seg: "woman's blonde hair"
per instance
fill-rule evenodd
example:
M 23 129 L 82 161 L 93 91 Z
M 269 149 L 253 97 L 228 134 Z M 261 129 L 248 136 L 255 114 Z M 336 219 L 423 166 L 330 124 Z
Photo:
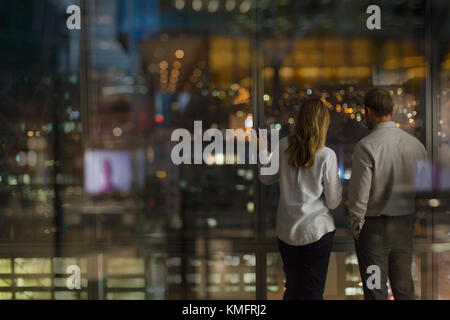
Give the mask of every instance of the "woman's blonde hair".
M 289 157 L 288 161 L 290 165 L 296 168 L 302 167 L 307 168 L 311 167 L 314 163 L 316 153 L 325 146 L 326 137 L 330 121 L 329 111 L 323 102 L 317 98 L 311 98 L 304 102 L 299 109 L 293 135 L 289 136 L 289 145 L 286 151 Z

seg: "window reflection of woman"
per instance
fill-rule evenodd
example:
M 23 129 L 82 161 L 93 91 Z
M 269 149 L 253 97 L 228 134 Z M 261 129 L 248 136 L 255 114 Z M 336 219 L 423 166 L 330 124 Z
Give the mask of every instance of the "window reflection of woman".
M 104 181 L 104 185 L 101 191 L 101 193 L 108 193 L 116 191 L 118 189 L 114 184 L 112 180 L 113 172 L 113 168 L 111 162 L 108 160 L 104 160 L 103 163 L 102 170 Z

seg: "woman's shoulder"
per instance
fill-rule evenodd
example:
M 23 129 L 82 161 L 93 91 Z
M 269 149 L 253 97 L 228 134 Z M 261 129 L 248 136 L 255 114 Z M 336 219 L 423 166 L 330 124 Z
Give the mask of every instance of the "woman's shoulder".
M 336 154 L 335 151 L 330 148 L 326 146 L 324 146 L 317 154 L 317 156 L 321 158 L 325 161 L 327 160 L 336 158 Z
M 279 141 L 279 143 L 280 149 L 284 150 L 285 149 L 289 146 L 289 136 L 288 136 L 281 138 Z

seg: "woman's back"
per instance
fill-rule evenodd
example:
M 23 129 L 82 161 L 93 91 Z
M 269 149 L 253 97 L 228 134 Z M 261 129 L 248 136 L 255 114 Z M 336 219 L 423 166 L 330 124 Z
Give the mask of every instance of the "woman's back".
M 312 166 L 308 168 L 301 167 L 295 168 L 289 164 L 285 151 L 288 145 L 288 138 L 280 140 L 280 198 L 278 210 L 277 225 L 278 234 L 286 238 L 285 242 L 294 245 L 301 245 L 317 241 L 324 234 L 335 230 L 333 218 L 329 213 L 329 209 L 334 209 L 340 204 L 342 196 L 342 190 L 339 178 L 336 156 L 335 152 L 329 148 L 325 147 L 318 151 L 315 156 L 315 160 Z
M 278 174 L 274 176 L 261 176 L 261 182 L 269 184 L 279 180 L 280 186 L 280 196 L 277 217 L 277 236 L 283 241 L 291 245 L 304 245 L 317 241 L 325 234 L 335 230 L 334 222 L 329 210 L 334 209 L 341 203 L 342 188 L 339 179 L 336 155 L 334 151 L 327 147 L 321 148 L 316 154 L 312 166 L 308 168 L 303 167 L 297 168 L 289 164 L 289 155 L 286 151 L 289 145 L 289 138 L 282 138 L 279 147 L 280 165 Z

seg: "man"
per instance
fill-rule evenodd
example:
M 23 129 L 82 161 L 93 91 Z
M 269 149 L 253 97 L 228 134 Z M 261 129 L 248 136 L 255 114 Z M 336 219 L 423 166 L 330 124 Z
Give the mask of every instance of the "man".
M 413 246 L 413 233 L 415 218 L 415 199 L 416 193 L 415 182 L 416 174 L 422 174 L 420 167 L 427 158 L 427 153 L 423 145 L 414 137 L 398 128 L 392 118 L 394 103 L 389 93 L 382 89 L 373 89 L 364 97 L 364 106 L 366 113 L 366 123 L 371 133 L 357 144 L 353 156 L 352 176 L 349 188 L 349 212 L 347 220 L 355 239 L 355 245 L 363 286 L 365 299 L 387 299 L 387 289 L 386 285 L 388 276 L 395 299 L 415 299 L 414 286 L 411 273 Z M 380 271 L 378 285 L 372 276 L 374 271 Z

